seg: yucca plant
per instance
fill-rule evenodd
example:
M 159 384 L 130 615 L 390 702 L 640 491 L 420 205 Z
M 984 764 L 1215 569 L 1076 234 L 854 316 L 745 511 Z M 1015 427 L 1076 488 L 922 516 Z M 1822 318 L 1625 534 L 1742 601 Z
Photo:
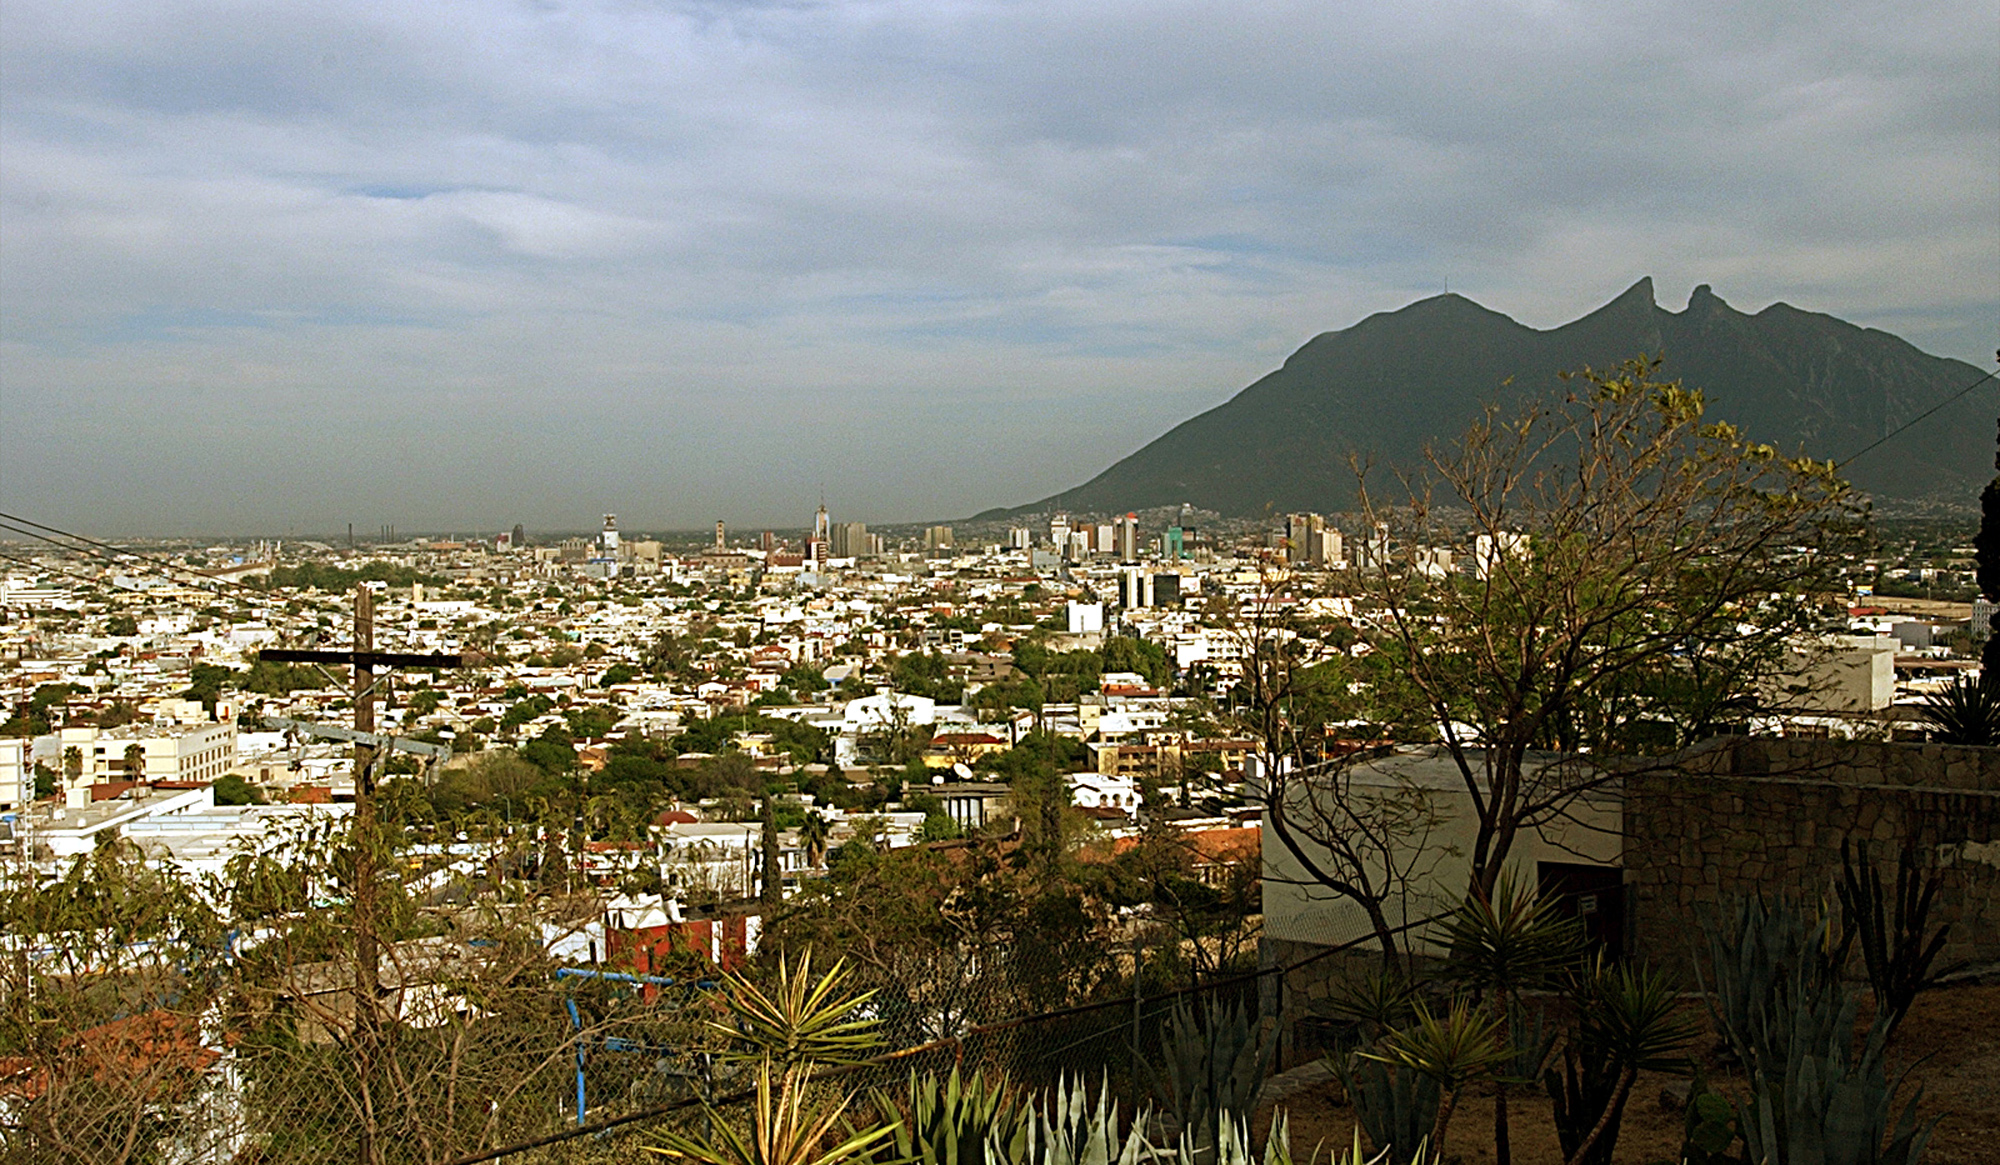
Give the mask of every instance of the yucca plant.
M 732 1022 L 710 1022 L 709 1030 L 728 1039 L 723 1058 L 744 1061 L 768 1058 L 787 1068 L 797 1065 L 841 1065 L 865 1061 L 880 1043 L 879 1020 L 861 1013 L 877 992 L 848 993 L 844 989 L 849 973 L 841 960 L 816 979 L 812 974 L 812 957 L 809 950 L 794 968 L 782 955 L 769 992 L 737 973 L 725 974 L 725 998 Z
M 1435 1081 L 1441 1093 L 1432 1129 L 1426 1139 L 1430 1152 L 1442 1157 L 1450 1118 L 1463 1086 L 1488 1073 L 1509 1054 L 1499 1043 L 1499 1021 L 1486 1011 L 1461 998 L 1454 1001 L 1442 1017 L 1419 1004 L 1413 1024 L 1390 1035 L 1377 1050 L 1364 1050 L 1357 1054 L 1415 1072 Z
M 1979 681 L 1971 681 L 1961 674 L 1948 685 L 1927 695 L 1918 708 L 1919 717 L 1930 730 L 1935 743 L 1974 746 L 2000 745 L 2000 681 L 1984 676 Z
M 1468 894 L 1444 926 L 1452 957 L 1444 969 L 1447 976 L 1466 983 L 1482 996 L 1501 1026 L 1501 1042 L 1510 1049 L 1508 1069 L 1495 1074 L 1494 1133 L 1497 1165 L 1511 1165 L 1509 1085 L 1535 1081 L 1541 1068 L 1541 1056 L 1514 1031 L 1514 1022 L 1522 1013 L 1520 992 L 1545 986 L 1576 969 L 1584 945 L 1581 926 L 1558 912 L 1554 898 L 1525 890 L 1510 872 L 1503 872 L 1490 895 Z M 1532 1056 L 1534 1063 L 1520 1064 Z
M 1909 839 L 1899 853 L 1893 889 L 1887 887 L 1869 857 L 1866 842 L 1853 851 L 1845 838 L 1841 844 L 1842 874 L 1835 888 L 1842 908 L 1842 925 L 1852 941 L 1858 942 L 1879 1015 L 1886 1017 L 1886 1034 L 1891 1036 L 1919 993 L 1934 984 L 1929 970 L 1948 938 L 1950 922 L 1929 933 L 1929 920 L 1943 883 L 1942 873 L 1934 869 L 1927 874 L 1919 869 L 1914 838 Z
M 885 1124 L 857 1131 L 842 1127 L 841 1118 L 849 1101 L 837 1091 L 813 1095 L 804 1065 L 776 1069 L 768 1056 L 758 1064 L 755 1100 L 746 1127 L 740 1128 L 714 1107 L 706 1107 L 711 1135 L 703 1140 L 676 1133 L 661 1133 L 661 1144 L 645 1147 L 652 1154 L 710 1165 L 857 1165 L 881 1160 L 870 1155 L 896 1134 L 897 1124 Z M 913 1158 L 894 1158 L 905 1163 Z
M 1556 1127 L 1567 1165 L 1610 1165 L 1624 1109 L 1639 1070 L 1678 1070 L 1688 1067 L 1687 1049 L 1694 1036 L 1693 1026 L 1679 1015 L 1677 994 L 1669 977 L 1649 969 L 1612 968 L 1600 963 L 1578 988 L 1579 1022 L 1563 1054 L 1561 1067 L 1550 1067 L 1544 1081 L 1554 1105 Z
M 1145 1067 L 1156 1103 L 1176 1118 L 1184 1137 L 1191 1134 L 1196 1143 L 1203 1142 L 1223 1114 L 1241 1121 L 1251 1115 L 1277 1051 L 1277 1041 L 1264 1033 L 1251 1010 L 1237 1003 L 1225 1003 L 1207 999 L 1199 1010 L 1177 1003 L 1169 1019 L 1157 1067 Z
M 893 1145 L 879 1154 L 884 1160 L 916 1160 L 931 1165 L 1008 1165 L 1020 1159 L 1026 1148 L 1026 1111 L 1014 1086 L 1000 1073 L 992 1077 L 976 1072 L 964 1078 L 956 1067 L 943 1081 L 933 1074 L 909 1075 L 907 1111 L 879 1089 L 872 1096 L 883 1121 L 897 1126 Z
M 1360 1043 L 1371 1042 L 1407 1023 L 1412 1016 L 1419 997 L 1417 984 L 1407 976 L 1390 970 L 1343 980 L 1334 986 L 1324 1005 L 1331 1014 L 1355 1023 Z

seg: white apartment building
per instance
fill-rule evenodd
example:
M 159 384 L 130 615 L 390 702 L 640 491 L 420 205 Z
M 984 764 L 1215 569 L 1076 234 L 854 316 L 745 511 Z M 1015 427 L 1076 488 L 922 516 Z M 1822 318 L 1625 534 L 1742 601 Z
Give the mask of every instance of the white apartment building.
M 58 731 L 56 770 L 64 775 L 66 788 L 85 787 L 114 780 L 175 781 L 214 781 L 236 764 L 237 729 L 233 723 L 199 723 L 191 724 L 135 724 L 106 729 L 90 726 L 65 726 Z M 132 773 L 126 756 L 135 745 L 143 757 L 143 771 Z M 69 780 L 69 750 L 77 749 L 81 764 L 76 780 Z
M 23 738 L 0 738 L 0 813 L 16 812 L 33 799 L 32 742 Z

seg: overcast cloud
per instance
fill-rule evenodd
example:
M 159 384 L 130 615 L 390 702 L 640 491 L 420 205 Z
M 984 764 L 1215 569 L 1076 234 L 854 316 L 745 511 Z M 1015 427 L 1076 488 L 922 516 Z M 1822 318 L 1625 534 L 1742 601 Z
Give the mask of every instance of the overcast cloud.
M 1650 274 L 1672 308 L 1700 281 L 1746 311 L 1780 299 L 1900 333 L 1927 350 L 1990 366 L 2000 309 L 2000 21 L 1990 0 L 1956 3 L 990 3 L 224 3 L 9 0 L 0 10 L 0 495 L 10 510 L 101 533 L 246 532 L 584 527 L 609 509 L 629 528 L 804 524 L 822 491 L 839 519 L 907 521 L 1020 502 L 1077 482 L 1271 368 L 1312 335 L 1449 287 L 1538 327 L 1564 323 Z

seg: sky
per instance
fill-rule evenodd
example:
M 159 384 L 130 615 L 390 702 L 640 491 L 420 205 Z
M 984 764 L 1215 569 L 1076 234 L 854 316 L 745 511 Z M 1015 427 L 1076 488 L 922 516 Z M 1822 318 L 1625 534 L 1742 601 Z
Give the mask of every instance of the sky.
M 1991 367 L 2000 303 L 2000 13 L 1990 1 L 1891 3 L 1649 0 L 1423 2 L 665 2 L 10 0 L 0 8 L 0 509 L 97 535 L 296 534 L 380 527 L 445 532 L 588 528 L 613 511 L 626 529 L 805 525 L 823 497 L 837 520 L 904 523 L 1029 501 L 1075 484 L 1270 370 L 1310 337 L 1449 288 L 1538 328 L 1566 323 L 1648 275 L 1676 310 L 1698 282 L 1750 312 L 1779 300 L 1897 333 L 1928 351 Z

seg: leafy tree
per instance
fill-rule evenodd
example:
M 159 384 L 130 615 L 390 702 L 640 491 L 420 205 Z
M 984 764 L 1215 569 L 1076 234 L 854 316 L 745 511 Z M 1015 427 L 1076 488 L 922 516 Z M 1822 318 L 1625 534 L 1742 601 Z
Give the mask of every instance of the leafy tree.
M 520 748 L 519 753 L 522 758 L 547 773 L 556 774 L 568 773 L 576 768 L 577 760 L 572 734 L 562 726 L 549 725 L 537 737 Z
M 181 693 L 182 698 L 199 701 L 207 712 L 214 714 L 222 688 L 233 683 L 239 674 L 235 669 L 196 661 L 190 669 L 191 685 Z
M 613 710 L 600 705 L 568 709 L 562 714 L 575 738 L 603 737 L 608 736 L 616 724 L 617 716 Z
M 1702 393 L 1656 377 L 1658 360 L 1635 360 L 1612 370 L 1577 373 L 1578 391 L 1509 416 L 1494 407 L 1453 446 L 1429 451 L 1429 472 L 1389 502 L 1362 481 L 1362 517 L 1387 543 L 1359 573 L 1359 591 L 1382 616 L 1364 633 L 1403 685 L 1399 695 L 1444 740 L 1477 816 L 1470 875 L 1478 893 L 1489 893 L 1522 828 L 1556 814 L 1609 774 L 1589 758 L 1676 749 L 1781 698 L 1770 683 L 1795 635 L 1817 629 L 1819 600 L 1834 589 L 1835 552 L 1851 534 L 1849 493 L 1831 465 L 1752 442 L 1731 424 L 1706 422 Z M 1470 516 L 1472 571 L 1439 575 L 1425 568 L 1430 548 L 1453 543 Z M 1571 759 L 1551 766 L 1531 759 L 1534 749 L 1557 749 Z
M 213 782 L 212 788 L 217 805 L 228 806 L 263 804 L 265 800 L 264 794 L 236 773 L 226 773 Z
M 1106 640 L 1099 652 L 1102 659 L 1102 672 L 1137 672 L 1153 687 L 1164 687 L 1171 681 L 1171 670 L 1163 644 L 1130 636 L 1116 636 Z

